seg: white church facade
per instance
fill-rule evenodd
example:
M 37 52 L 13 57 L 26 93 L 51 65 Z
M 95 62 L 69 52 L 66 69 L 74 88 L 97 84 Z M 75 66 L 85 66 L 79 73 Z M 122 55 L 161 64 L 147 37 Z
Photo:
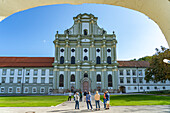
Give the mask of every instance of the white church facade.
M 166 81 L 166 83 L 160 83 L 162 82 L 155 83 L 151 81 L 147 83 L 144 79 L 145 75 L 145 70 L 149 65 L 149 63 L 145 61 L 117 61 L 116 48 L 117 41 L 114 32 L 111 34 L 107 34 L 106 30 L 105 30 L 97 25 L 97 20 L 98 18 L 91 14 L 85 14 L 80 14 L 73 18 L 74 24 L 70 29 L 65 30 L 64 34 L 60 34 L 57 32 L 55 36 L 55 40 L 53 42 L 55 46 L 55 54 L 54 58 L 52 57 L 0 57 L 0 94 L 13 93 L 33 94 L 34 93 L 45 94 L 53 92 L 54 93 L 61 93 L 71 91 L 83 91 L 85 90 L 93 92 L 97 90 L 100 92 L 107 90 L 112 93 L 121 91 L 124 92 L 141 92 L 145 91 L 166 90 L 170 90 L 170 81 Z

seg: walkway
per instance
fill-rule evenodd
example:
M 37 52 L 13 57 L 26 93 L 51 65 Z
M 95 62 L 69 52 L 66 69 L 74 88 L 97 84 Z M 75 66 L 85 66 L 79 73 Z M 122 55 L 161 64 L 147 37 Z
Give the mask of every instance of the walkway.
M 87 110 L 87 107 L 85 102 L 80 102 L 80 110 L 75 110 L 74 107 L 75 103 L 72 101 L 70 102 L 65 102 L 57 106 L 45 107 L 0 107 L 0 113 L 86 113 L 90 112 L 97 113 L 170 113 L 170 105 L 158 106 L 114 106 L 110 107 L 110 110 L 105 110 L 103 109 L 103 105 L 101 102 L 101 110 L 99 111 L 91 110 Z M 94 109 L 95 109 L 95 105 L 93 100 L 92 104 Z

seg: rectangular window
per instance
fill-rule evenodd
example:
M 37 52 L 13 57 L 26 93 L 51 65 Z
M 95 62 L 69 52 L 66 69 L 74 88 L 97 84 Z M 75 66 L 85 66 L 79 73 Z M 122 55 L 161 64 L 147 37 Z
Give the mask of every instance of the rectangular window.
M 5 83 L 6 81 L 6 77 L 2 77 L 2 83 Z
M 53 78 L 49 78 L 49 83 L 52 84 L 53 82 Z
M 43 68 L 42 73 L 42 75 L 45 75 L 45 70 Z
M 7 69 L 3 69 L 2 71 L 2 75 L 6 75 Z
M 32 90 L 33 93 L 36 93 L 37 91 L 38 90 L 34 87 Z
M 20 87 L 17 87 L 16 92 L 16 93 L 20 93 L 21 91 L 20 92 Z
M 35 68 L 34 73 L 35 76 L 38 75 L 38 70 L 36 69 Z
M 132 70 L 132 74 L 135 75 L 136 75 L 136 70 Z
M 119 70 L 119 75 L 123 75 L 123 70 Z
M 10 71 L 10 75 L 14 75 L 14 69 L 11 69 Z
M 9 93 L 12 93 L 13 92 L 13 88 L 11 86 L 8 90 Z
M 18 75 L 22 75 L 22 70 L 20 68 L 18 71 Z
M 136 78 L 133 78 L 133 83 L 137 83 L 136 80 Z
M 53 74 L 53 69 L 50 69 L 50 71 L 49 75 L 52 76 Z
M 13 83 L 14 79 L 14 77 L 10 77 L 10 83 Z
M 126 70 L 127 75 L 130 75 L 130 70 Z
M 21 77 L 18 77 L 17 79 L 17 83 L 21 83 Z
M 45 78 L 41 78 L 41 83 L 45 84 L 43 83 L 45 83 Z
M 37 83 L 37 78 L 35 76 L 33 79 L 33 83 Z
M 45 92 L 45 88 L 41 88 L 40 92 L 43 93 Z
M 25 87 L 24 92 L 27 93 L 28 93 L 28 89 L 29 91 L 28 87 Z
M 4 93 L 5 89 L 6 88 L 1 88 L 1 93 Z
M 124 78 L 121 77 L 120 79 L 120 83 L 124 83 Z
M 130 78 L 128 76 L 127 81 L 127 83 L 130 83 Z
M 139 83 L 143 83 L 143 78 L 139 78 Z
M 26 75 L 30 75 L 30 70 L 27 69 L 26 71 Z
M 25 79 L 25 83 L 29 83 L 29 78 L 27 76 Z
M 139 76 L 142 76 L 142 70 L 139 70 L 138 73 Z

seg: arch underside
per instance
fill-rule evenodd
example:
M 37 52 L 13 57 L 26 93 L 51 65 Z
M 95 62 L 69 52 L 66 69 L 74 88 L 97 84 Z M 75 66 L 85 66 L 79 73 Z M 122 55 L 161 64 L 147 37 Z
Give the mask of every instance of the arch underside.
M 159 26 L 165 37 L 167 41 L 169 46 L 170 46 L 170 12 L 169 14 L 170 8 L 170 1 L 168 0 L 85 0 L 87 1 L 81 0 L 0 0 L 0 21 L 11 15 L 11 14 L 31 8 L 39 6 L 49 5 L 58 4 L 72 4 L 76 5 L 86 3 L 90 3 L 103 4 L 119 6 L 127 8 L 138 11 L 144 14 L 154 21 Z

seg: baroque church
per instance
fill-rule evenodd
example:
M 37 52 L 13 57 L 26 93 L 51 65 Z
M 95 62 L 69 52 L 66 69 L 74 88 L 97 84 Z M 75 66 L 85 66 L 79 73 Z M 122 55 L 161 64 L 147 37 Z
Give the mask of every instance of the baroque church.
M 74 22 L 74 25 L 70 28 L 64 31 L 64 34 L 56 34 L 54 42 L 55 48 L 55 57 L 53 65 L 54 67 L 54 84 L 56 84 L 53 89 L 57 89 L 60 92 L 65 91 L 69 89 L 73 90 L 90 91 L 96 91 L 94 90 L 103 91 L 107 89 L 108 89 L 113 92 L 113 90 L 118 90 L 118 80 L 117 71 L 118 71 L 117 67 L 118 65 L 116 57 L 116 45 L 117 43 L 116 36 L 113 31 L 113 34 L 107 34 L 106 30 L 103 29 L 98 26 L 97 21 L 98 18 L 91 14 L 85 14 L 87 13 L 83 14 L 80 14 L 73 18 Z M 62 81 L 64 82 L 59 82 Z
M 103 92 L 107 90 L 112 93 L 121 92 L 140 92 L 149 91 L 166 90 L 170 90 L 170 81 L 163 82 L 145 81 L 145 69 L 149 66 L 149 62 L 145 61 L 117 61 L 116 48 L 117 41 L 114 32 L 111 34 L 107 34 L 107 31 L 99 27 L 97 23 L 98 18 L 91 14 L 85 14 L 80 14 L 73 18 L 74 22 L 72 27 L 64 31 L 64 34 L 59 34 L 58 30 L 55 36 L 55 40 L 53 41 L 55 48 L 55 57 L 0 57 L 0 94 L 41 94 L 62 93 L 72 91 L 91 91 L 92 93 L 96 91 Z

